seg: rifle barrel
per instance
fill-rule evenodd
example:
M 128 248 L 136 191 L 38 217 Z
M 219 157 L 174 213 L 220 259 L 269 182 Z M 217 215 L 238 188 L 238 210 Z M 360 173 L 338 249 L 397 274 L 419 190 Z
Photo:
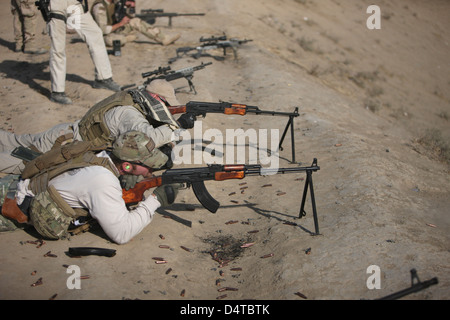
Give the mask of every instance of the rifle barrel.
M 280 168 L 265 168 L 258 165 L 256 166 L 245 166 L 247 167 L 245 171 L 246 175 L 263 175 L 280 174 L 291 173 L 308 171 L 308 170 L 312 171 L 316 171 L 320 170 L 320 166 L 314 165 L 307 167 L 302 167 Z
M 298 112 L 298 108 L 296 108 L 294 112 L 283 112 L 264 110 L 260 110 L 258 107 L 248 106 L 247 107 L 246 113 L 263 114 L 271 115 L 276 116 L 292 116 L 296 117 L 299 116 Z

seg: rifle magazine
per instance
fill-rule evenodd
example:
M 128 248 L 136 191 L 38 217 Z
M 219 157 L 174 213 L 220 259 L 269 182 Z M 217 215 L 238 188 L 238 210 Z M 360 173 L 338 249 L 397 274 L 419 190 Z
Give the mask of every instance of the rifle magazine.
M 213 198 L 207 190 L 205 186 L 203 181 L 199 181 L 201 182 L 193 182 L 192 184 L 192 188 L 194 192 L 194 193 L 198 200 L 203 206 L 205 208 L 209 211 L 213 213 L 217 213 L 216 212 L 220 206 L 220 203 Z

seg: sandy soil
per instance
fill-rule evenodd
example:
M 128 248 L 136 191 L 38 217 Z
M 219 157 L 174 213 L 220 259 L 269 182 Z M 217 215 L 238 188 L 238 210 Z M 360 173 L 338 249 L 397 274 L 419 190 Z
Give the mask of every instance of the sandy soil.
M 32 231 L 19 231 L 0 235 L 0 299 L 114 299 L 213 300 L 226 293 L 224 300 L 255 299 L 279 300 L 376 299 L 410 286 L 410 269 L 416 269 L 421 280 L 438 277 L 440 284 L 406 298 L 444 300 L 450 297 L 449 213 L 450 205 L 449 163 L 439 158 L 436 151 L 419 142 L 428 130 L 434 129 L 443 144 L 449 141 L 450 60 L 449 56 L 450 26 L 448 1 L 377 1 L 382 13 L 381 30 L 370 30 L 366 27 L 367 7 L 356 0 L 295 0 L 139 1 L 139 8 L 164 8 L 166 12 L 206 12 L 204 17 L 174 17 L 172 29 L 167 28 L 167 18 L 159 18 L 156 24 L 166 32 L 180 32 L 182 37 L 174 46 L 162 47 L 143 38 L 122 48 L 122 57 L 110 56 L 115 80 L 122 85 L 142 82 L 140 73 L 165 66 L 177 47 L 196 45 L 201 36 L 221 35 L 254 40 L 239 48 L 237 62 L 230 51 L 225 60 L 182 58 L 172 65 L 173 70 L 213 60 L 212 65 L 196 73 L 193 80 L 199 93 L 179 92 L 180 103 L 191 101 L 228 101 L 258 106 L 262 109 L 289 112 L 299 106 L 300 117 L 295 119 L 296 161 L 304 167 L 317 157 L 320 170 L 313 175 L 320 234 L 313 237 L 314 227 L 310 198 L 306 203 L 307 216 L 298 220 L 304 174 L 248 177 L 244 181 L 207 182 L 208 191 L 223 205 L 214 215 L 201 207 L 191 190 L 182 190 L 174 207 L 159 211 L 152 223 L 130 243 L 121 246 L 111 243 L 99 228 L 61 241 L 47 241 L 40 247 L 26 242 L 39 239 Z M 69 35 L 67 43 L 68 64 L 66 93 L 75 101 L 70 107 L 49 102 L 50 83 L 48 54 L 34 57 L 13 52 L 12 16 L 7 9 L 0 12 L 0 97 L 0 127 L 17 133 L 40 132 L 56 124 L 77 120 L 96 102 L 110 95 L 109 91 L 91 88 L 94 70 L 85 44 L 74 35 Z M 202 122 L 203 129 L 284 129 L 286 119 L 281 117 L 208 115 Z M 117 249 L 113 258 L 91 256 L 73 259 L 67 255 L 68 247 L 88 246 Z M 70 275 L 64 265 L 77 265 L 89 279 L 81 280 L 81 289 L 69 289 L 66 284 Z M 381 289 L 369 289 L 367 268 L 372 265 L 380 266 Z M 292 167 L 288 135 L 280 156 L 280 167 Z M 210 251 L 216 251 L 232 261 L 221 267 L 212 258 Z M 42 46 L 49 48 L 49 36 L 38 33 Z M 152 257 L 164 257 L 168 264 L 156 264 Z M 176 88 L 187 85 L 183 79 L 172 82 Z M 240 248 L 241 243 L 255 243 L 250 248 Z M 219 292 L 224 286 L 239 290 Z M 185 204 L 194 205 L 195 211 L 186 210 Z M 42 277 L 43 285 L 30 286 Z M 58 257 L 44 257 L 49 250 Z M 172 249 L 161 249 L 158 245 L 168 245 Z M 40 20 L 39 31 L 45 27 Z

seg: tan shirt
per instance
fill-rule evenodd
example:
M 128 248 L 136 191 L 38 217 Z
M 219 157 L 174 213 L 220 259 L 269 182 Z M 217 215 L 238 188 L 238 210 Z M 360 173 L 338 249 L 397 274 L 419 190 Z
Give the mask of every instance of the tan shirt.
M 142 231 L 152 220 L 156 209 L 160 207 L 160 202 L 153 196 L 149 196 L 146 200 L 142 201 L 132 210 L 128 210 L 122 197 L 122 190 L 119 180 L 112 172 L 105 168 L 100 166 L 93 166 L 71 170 L 51 180 L 50 184 L 54 186 L 65 201 L 73 208 L 84 208 L 88 210 L 93 218 L 96 219 L 104 231 L 110 239 L 119 244 L 125 244 Z M 108 157 L 104 151 L 99 156 Z

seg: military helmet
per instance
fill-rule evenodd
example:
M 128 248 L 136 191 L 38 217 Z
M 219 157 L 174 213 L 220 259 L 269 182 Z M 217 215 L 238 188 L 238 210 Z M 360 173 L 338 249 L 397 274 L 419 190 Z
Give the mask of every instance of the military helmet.
M 169 159 L 168 156 L 155 147 L 154 141 L 144 133 L 136 131 L 129 131 L 119 136 L 113 143 L 113 149 L 112 154 L 122 161 L 128 161 L 139 162 L 151 168 L 158 169 L 164 166 Z

